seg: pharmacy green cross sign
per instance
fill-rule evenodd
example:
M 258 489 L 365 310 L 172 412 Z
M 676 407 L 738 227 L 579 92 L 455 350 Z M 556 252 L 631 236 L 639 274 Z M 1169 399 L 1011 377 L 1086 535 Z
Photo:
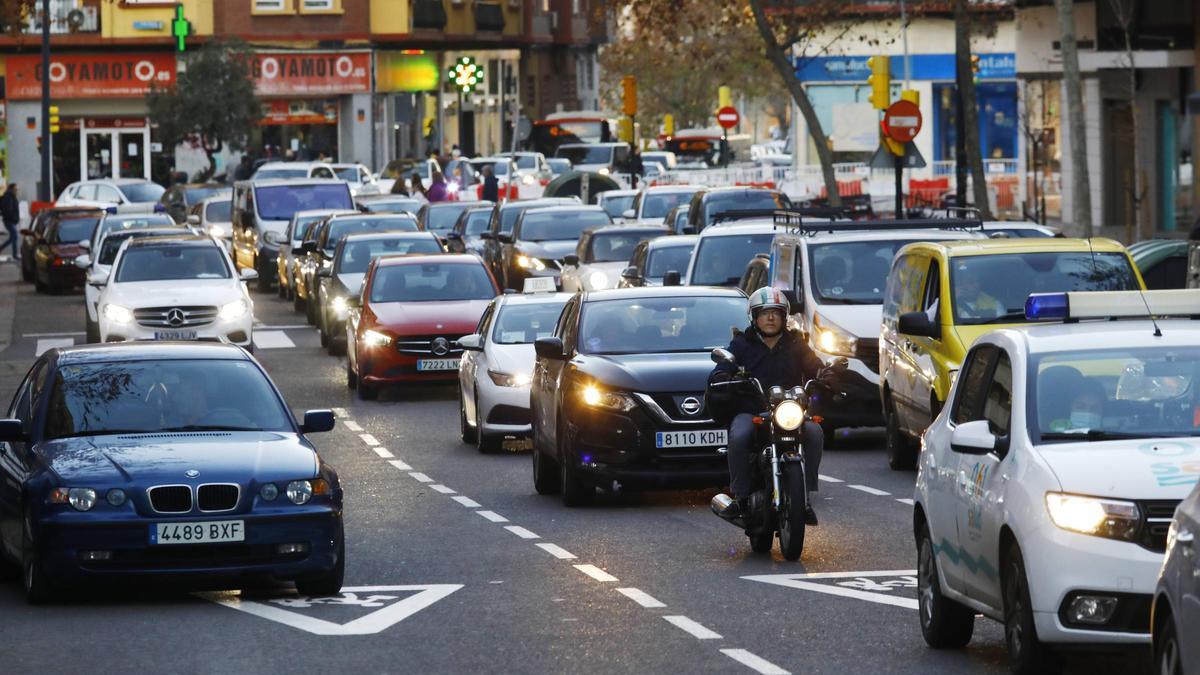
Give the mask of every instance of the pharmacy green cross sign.
M 182 52 L 186 49 L 185 38 L 191 34 L 191 23 L 184 16 L 184 8 L 182 4 L 177 4 L 175 8 L 175 17 L 171 24 L 172 36 L 176 38 L 177 42 L 177 51 Z

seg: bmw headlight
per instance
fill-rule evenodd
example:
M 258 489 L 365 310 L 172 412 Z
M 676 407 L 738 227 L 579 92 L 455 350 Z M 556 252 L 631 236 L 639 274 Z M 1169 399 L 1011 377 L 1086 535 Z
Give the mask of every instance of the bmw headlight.
M 797 401 L 787 400 L 781 403 L 776 407 L 773 415 L 775 424 L 782 429 L 792 431 L 800 427 L 804 419 L 804 409 Z
M 88 511 L 95 506 L 97 499 L 97 495 L 96 490 L 89 488 L 67 488 L 56 488 L 51 491 L 49 500 L 51 503 L 62 504 L 68 503 L 74 508 L 79 511 Z
M 1048 492 L 1045 497 L 1048 512 L 1056 526 L 1065 530 L 1113 539 L 1132 540 L 1137 539 L 1140 522 L 1140 512 L 1137 505 L 1132 502 L 1052 492 Z
M 835 324 L 817 314 L 814 319 L 812 339 L 815 347 L 825 353 L 837 356 L 854 357 L 857 344 L 857 338 Z
M 121 488 L 113 488 L 108 491 L 106 495 L 106 500 L 111 506 L 118 507 L 123 505 L 127 500 L 127 495 Z
M 609 281 L 607 276 L 604 272 L 598 271 L 594 271 L 588 275 L 587 279 L 590 290 L 603 290 L 609 287 Z
M 128 324 L 133 322 L 134 318 L 133 312 L 127 308 L 122 306 L 111 304 L 105 304 L 103 312 L 106 319 L 117 324 Z
M 265 483 L 260 487 L 259 496 L 265 501 L 272 501 L 278 497 L 279 491 L 277 486 L 273 483 Z
M 628 412 L 636 405 L 632 397 L 623 393 L 606 391 L 593 385 L 588 385 L 581 388 L 580 397 L 587 406 L 594 408 L 623 412 Z
M 516 262 L 518 266 L 524 269 L 531 269 L 535 271 L 541 271 L 546 269 L 544 262 L 540 259 L 522 254 L 518 254 L 516 257 Z
M 219 313 L 219 318 L 224 321 L 231 321 L 239 319 L 247 313 L 248 307 L 245 300 L 240 299 L 221 306 Z
M 511 374 L 489 369 L 487 372 L 489 377 L 497 386 L 506 387 L 521 387 L 528 386 L 531 382 L 531 378 L 528 374 L 520 373 Z
M 311 482 L 307 480 L 296 480 L 288 483 L 286 491 L 287 498 L 295 504 L 300 505 L 307 503 L 312 498 L 313 492 L 313 487 Z
M 389 345 L 392 340 L 391 336 L 369 329 L 364 332 L 362 338 L 365 344 L 372 347 L 383 347 Z

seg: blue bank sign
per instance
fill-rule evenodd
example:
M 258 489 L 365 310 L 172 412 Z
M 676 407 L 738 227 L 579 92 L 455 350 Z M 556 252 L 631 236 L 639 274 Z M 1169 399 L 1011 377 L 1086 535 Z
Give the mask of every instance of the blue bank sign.
M 819 82 L 842 81 L 865 82 L 870 72 L 867 63 L 868 56 L 821 56 L 796 58 L 795 62 L 797 79 L 807 82 Z M 951 81 L 955 79 L 954 54 L 915 54 L 910 56 L 911 80 Z M 979 78 L 985 80 L 1010 80 L 1016 77 L 1015 54 L 1010 53 L 979 54 Z M 894 55 L 889 57 L 892 80 L 903 79 L 904 57 Z

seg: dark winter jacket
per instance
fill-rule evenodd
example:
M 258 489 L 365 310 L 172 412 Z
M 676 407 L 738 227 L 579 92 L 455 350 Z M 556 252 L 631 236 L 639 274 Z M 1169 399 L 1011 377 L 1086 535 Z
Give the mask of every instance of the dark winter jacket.
M 495 203 L 499 203 L 499 182 L 497 177 L 493 175 L 488 175 L 483 182 L 481 197 L 483 200 L 490 201 Z
M 765 392 L 773 386 L 781 386 L 785 389 L 804 384 L 816 375 L 824 364 L 805 342 L 799 331 L 785 330 L 774 348 L 767 348 L 757 329 L 752 326 L 743 331 L 736 331 L 728 349 L 734 356 L 736 364 L 718 364 L 709 376 L 709 383 L 733 376 L 742 366 L 760 382 Z M 738 413 L 762 413 L 761 405 L 751 396 L 734 396 L 724 407 L 719 403 L 720 395 L 711 396 L 711 404 L 725 408 L 729 418 Z
M 0 198 L 0 219 L 2 219 L 4 225 L 14 227 L 20 222 L 20 213 L 19 202 L 14 192 L 10 191 L 6 191 Z

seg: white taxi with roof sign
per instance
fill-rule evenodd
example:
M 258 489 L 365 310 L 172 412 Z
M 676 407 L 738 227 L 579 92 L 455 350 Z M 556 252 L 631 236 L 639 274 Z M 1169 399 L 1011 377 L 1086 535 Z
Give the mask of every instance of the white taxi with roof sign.
M 933 647 L 961 647 L 970 640 L 976 612 L 1004 623 L 1007 646 L 1015 672 L 1041 671 L 1058 663 L 1057 647 L 1073 644 L 1144 644 L 1150 641 L 1150 606 L 1173 511 L 1200 478 L 1200 323 L 1200 290 L 1034 294 L 1026 302 L 1027 319 L 1055 321 L 990 331 L 971 347 L 945 408 L 924 435 L 915 495 L 914 526 L 918 551 L 919 617 L 924 638 Z

